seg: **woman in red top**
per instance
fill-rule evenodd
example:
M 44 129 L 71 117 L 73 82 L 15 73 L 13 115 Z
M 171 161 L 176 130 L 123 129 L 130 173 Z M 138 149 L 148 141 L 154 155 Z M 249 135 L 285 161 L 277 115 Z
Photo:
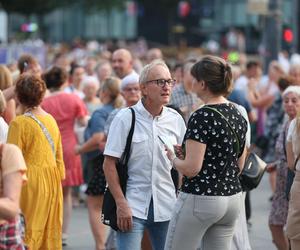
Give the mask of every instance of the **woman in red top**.
M 78 144 L 74 129 L 75 122 L 78 122 L 80 125 L 85 126 L 87 122 L 86 115 L 87 117 L 87 111 L 83 102 L 77 95 L 66 93 L 63 90 L 67 82 L 67 72 L 61 68 L 57 67 L 54 67 L 44 74 L 43 77 L 50 92 L 50 95 L 43 100 L 42 107 L 55 118 L 61 133 L 62 138 L 63 154 L 66 171 L 66 177 L 62 184 L 63 184 L 64 205 L 63 230 L 63 243 L 64 245 L 67 235 L 67 229 L 70 219 L 72 208 L 72 187 L 81 185 L 83 182 L 81 162 L 80 156 L 74 154 L 74 148 L 77 143 Z

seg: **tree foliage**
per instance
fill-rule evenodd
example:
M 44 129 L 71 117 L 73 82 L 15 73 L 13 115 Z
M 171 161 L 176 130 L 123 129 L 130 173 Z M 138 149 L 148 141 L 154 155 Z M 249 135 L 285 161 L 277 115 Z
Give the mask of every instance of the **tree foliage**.
M 170 10 L 173 10 L 177 7 L 180 0 L 155 0 L 157 1 L 149 0 L 139 0 L 135 1 L 137 2 L 141 5 L 146 9 L 152 11 L 163 12 L 167 14 Z
M 40 14 L 38 15 L 49 13 L 57 8 L 62 7 L 68 8 L 74 5 L 79 5 L 89 11 L 94 10 L 105 9 L 109 9 L 117 7 L 123 7 L 125 2 L 124 0 L 0 0 L 0 8 L 3 8 L 6 12 L 11 13 L 18 13 L 23 15 Z
M 25 0 L 27 1 L 19 0 L 0 0 L 0 5 L 6 12 L 11 13 L 17 13 L 28 16 L 32 14 L 44 14 L 50 12 L 56 8 L 61 6 L 63 4 L 64 0 L 43 0 L 45 1 L 37 0 Z

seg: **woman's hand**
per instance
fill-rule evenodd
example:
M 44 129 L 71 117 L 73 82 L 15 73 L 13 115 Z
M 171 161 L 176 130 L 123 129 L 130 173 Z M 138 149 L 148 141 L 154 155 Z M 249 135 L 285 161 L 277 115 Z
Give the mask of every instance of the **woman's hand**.
M 81 146 L 77 144 L 76 146 L 75 144 L 74 151 L 75 155 L 81 154 L 80 153 Z
M 172 164 L 173 162 L 173 160 L 177 157 L 173 151 L 168 147 L 165 145 L 165 150 L 168 158 L 171 162 Z
M 276 169 L 276 167 L 277 163 L 275 162 L 274 162 L 267 164 L 266 169 L 266 170 L 269 174 L 270 173 L 275 171 Z
M 177 144 L 178 145 L 174 145 L 174 148 L 175 154 L 179 159 L 183 160 L 184 158 L 182 147 L 181 145 Z

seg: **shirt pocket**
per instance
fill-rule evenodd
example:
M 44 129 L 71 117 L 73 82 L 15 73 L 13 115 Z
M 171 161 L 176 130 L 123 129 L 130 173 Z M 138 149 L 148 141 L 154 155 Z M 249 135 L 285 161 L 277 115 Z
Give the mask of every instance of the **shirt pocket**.
M 132 152 L 131 157 L 139 157 L 144 155 L 147 154 L 148 142 L 148 136 L 144 134 L 134 134 L 132 140 L 132 146 L 131 144 Z

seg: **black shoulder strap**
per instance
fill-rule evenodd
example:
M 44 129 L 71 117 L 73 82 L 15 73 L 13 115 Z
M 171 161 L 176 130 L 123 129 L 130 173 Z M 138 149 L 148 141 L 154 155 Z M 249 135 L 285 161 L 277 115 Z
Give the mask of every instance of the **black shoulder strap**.
M 207 106 L 203 106 L 205 107 L 201 107 L 204 108 L 209 109 L 217 113 L 225 120 L 228 125 L 230 129 L 234 135 L 236 139 L 236 147 L 237 155 L 239 155 L 240 151 L 240 145 L 238 137 L 235 131 L 227 119 L 221 112 L 214 108 Z
M 122 160 L 126 166 L 129 160 L 130 152 L 130 150 L 131 144 L 134 131 L 135 125 L 135 112 L 133 108 L 128 108 L 131 110 L 132 116 L 132 121 L 131 126 L 126 142 L 126 144 L 124 152 L 122 156 Z

